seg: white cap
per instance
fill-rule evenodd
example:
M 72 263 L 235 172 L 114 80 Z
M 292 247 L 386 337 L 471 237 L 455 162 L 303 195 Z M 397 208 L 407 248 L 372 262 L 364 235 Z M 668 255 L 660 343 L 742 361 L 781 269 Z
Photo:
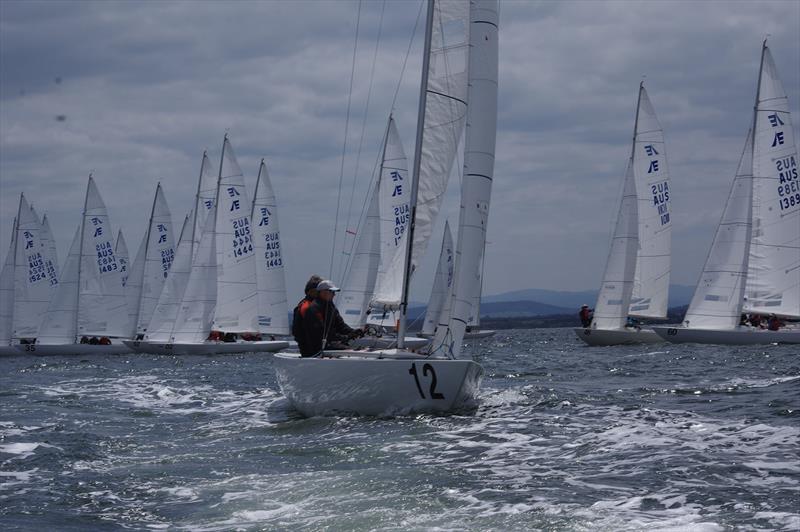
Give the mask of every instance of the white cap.
M 323 280 L 316 287 L 317 291 L 321 291 L 326 290 L 334 292 L 340 291 L 340 288 L 336 287 L 330 280 Z

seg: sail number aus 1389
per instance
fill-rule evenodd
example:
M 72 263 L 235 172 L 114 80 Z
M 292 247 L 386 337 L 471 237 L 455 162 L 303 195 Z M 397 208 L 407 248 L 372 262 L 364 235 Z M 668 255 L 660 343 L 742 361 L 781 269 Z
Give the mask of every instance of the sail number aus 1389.
M 430 380 L 429 395 L 429 399 L 444 399 L 444 395 L 441 393 L 436 391 L 437 379 L 434 368 L 430 363 L 425 363 L 422 368 L 422 376 L 427 377 L 429 372 L 431 376 Z M 407 371 L 414 377 L 417 388 L 422 399 L 426 399 L 425 393 L 423 391 L 415 363 L 412 363 L 411 368 Z

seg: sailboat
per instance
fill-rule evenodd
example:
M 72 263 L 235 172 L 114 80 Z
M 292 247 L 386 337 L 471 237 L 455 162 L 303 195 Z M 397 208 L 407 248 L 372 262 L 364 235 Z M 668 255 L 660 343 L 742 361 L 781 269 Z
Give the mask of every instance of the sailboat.
M 290 345 L 285 341 L 222 341 L 210 338 L 213 330 L 234 335 L 254 334 L 258 332 L 258 298 L 256 282 L 254 235 L 250 216 L 252 207 L 247 197 L 243 175 L 226 134 L 224 138 L 215 197 L 209 210 L 204 207 L 205 219 L 197 248 L 193 252 L 192 263 L 187 282 L 174 323 L 166 339 L 164 328 L 154 325 L 155 334 L 140 340 L 131 340 L 124 342 L 136 351 L 159 354 L 187 355 L 277 351 Z
M 2 270 L 0 270 L 0 355 L 7 355 L 18 354 L 18 351 L 13 346 L 11 340 L 14 298 L 14 255 L 16 247 L 16 233 L 17 219 L 15 218 L 12 224 L 12 228 L 11 241 Z
M 81 221 L 74 237 L 55 292 L 46 307 L 35 344 L 16 346 L 20 350 L 46 355 L 83 354 L 87 353 L 104 354 L 115 354 L 131 352 L 118 340 L 127 337 L 129 330 L 127 310 L 119 263 L 114 252 L 113 233 L 108 212 L 93 179 L 90 174 Z M 107 337 L 113 342 L 109 345 L 79 343 L 83 338 L 87 340 L 91 338 Z
M 752 127 L 748 133 L 735 178 L 699 282 L 681 327 L 653 327 L 660 337 L 673 343 L 691 342 L 736 345 L 778 343 L 800 343 L 800 328 L 767 330 L 740 324 L 742 312 L 764 316 L 773 314 L 782 318 L 800 319 L 800 181 L 797 164 L 797 152 L 788 101 L 769 49 L 764 40 Z
M 289 335 L 288 303 L 286 294 L 283 255 L 281 245 L 278 218 L 277 201 L 267 171 L 265 160 L 261 158 L 251 211 L 251 216 L 255 257 L 256 281 L 258 304 L 258 331 L 263 334 L 276 335 Z
M 160 183 L 158 183 L 152 204 L 149 222 L 126 283 L 131 332 L 128 336 L 132 338 L 142 338 L 146 332 L 173 262 L 175 249 L 171 214 Z
M 671 226 L 670 211 L 671 199 L 663 132 L 642 82 L 640 83 L 631 153 L 626 167 L 622 195 L 604 275 L 591 325 L 585 328 L 574 329 L 578 337 L 589 345 L 605 345 L 655 343 L 662 341 L 652 329 L 628 325 L 628 318 L 666 318 L 670 268 Z
M 397 343 L 394 316 L 399 307 L 403 278 L 403 260 L 407 243 L 405 236 L 409 220 L 409 201 L 410 191 L 407 185 L 407 160 L 394 118 L 390 115 L 384 140 L 380 170 L 373 188 L 366 216 L 359 231 L 355 250 L 341 296 L 340 311 L 344 320 L 350 327 L 361 328 L 369 322 L 368 334 L 361 338 L 351 340 L 351 345 L 372 348 L 396 347 Z M 422 347 L 428 343 L 427 338 L 405 337 L 406 345 L 410 348 Z
M 432 1 L 428 2 L 417 133 L 411 190 L 410 221 L 406 234 L 410 243 L 404 257 L 405 267 L 397 348 L 371 351 L 334 351 L 304 358 L 297 354 L 277 353 L 274 360 L 278 382 L 284 394 L 295 409 L 307 416 L 346 413 L 377 415 L 423 412 L 451 412 L 474 407 L 483 371 L 475 361 L 458 358 L 472 298 L 458 298 L 459 266 L 470 272 L 485 238 L 485 216 L 488 212 L 490 187 L 493 174 L 497 99 L 497 0 L 462 1 Z M 433 218 L 418 217 L 418 209 L 427 205 L 435 215 L 439 205 L 432 205 L 443 184 L 431 182 L 442 172 L 431 172 L 432 157 L 446 161 L 450 155 L 436 152 L 455 148 L 458 139 L 452 139 L 443 119 L 465 112 L 467 124 L 461 216 L 474 220 L 473 224 L 460 224 L 455 271 L 456 286 L 452 293 L 452 310 L 448 327 L 441 329 L 442 341 L 425 354 L 406 350 L 404 344 L 408 298 L 408 274 L 422 250 L 417 243 L 429 239 Z M 455 36 L 442 33 L 455 29 Z M 421 235 L 415 234 L 419 222 Z M 455 69 L 448 72 L 447 64 Z

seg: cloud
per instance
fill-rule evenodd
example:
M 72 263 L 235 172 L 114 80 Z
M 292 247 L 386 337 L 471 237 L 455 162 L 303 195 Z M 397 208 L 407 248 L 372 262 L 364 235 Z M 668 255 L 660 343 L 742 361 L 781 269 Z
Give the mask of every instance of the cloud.
M 177 226 L 191 206 L 203 149 L 217 164 L 223 135 L 228 130 L 248 183 L 254 185 L 259 160 L 265 156 L 278 201 L 290 299 L 296 298 L 310 273 L 328 274 L 340 172 L 344 168 L 341 210 L 361 207 L 395 92 L 400 82 L 394 109 L 407 154 L 412 158 L 420 64 L 419 27 L 402 80 L 400 75 L 419 8 L 418 2 L 386 2 L 374 67 L 373 61 L 382 3 L 362 3 L 345 164 L 341 162 L 358 2 L 27 2 L 8 0 L 0 3 L 0 250 L 7 249 L 20 191 L 51 221 L 62 259 L 79 218 L 88 172 L 93 171 L 115 224 L 123 228 L 130 250 L 135 250 L 143 234 L 156 183 L 161 181 Z M 642 75 L 664 130 L 673 190 L 673 282 L 692 284 L 696 281 L 734 173 L 751 117 L 761 42 L 766 32 L 794 112 L 800 98 L 800 6 L 797 2 L 501 2 L 500 94 L 497 153 L 484 287 L 486 294 L 530 287 L 581 289 L 598 287 L 632 133 L 637 89 Z M 431 283 L 440 232 L 436 232 L 429 255 L 418 274 L 413 298 L 423 301 Z M 454 227 L 457 223 L 457 179 L 453 181 L 444 210 Z

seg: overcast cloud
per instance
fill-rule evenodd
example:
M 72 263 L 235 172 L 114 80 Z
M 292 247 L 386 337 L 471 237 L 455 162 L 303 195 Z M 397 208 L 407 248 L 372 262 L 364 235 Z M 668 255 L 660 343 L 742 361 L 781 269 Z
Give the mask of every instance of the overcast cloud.
M 217 162 L 223 136 L 227 130 L 250 187 L 254 184 L 260 157 L 265 157 L 277 197 L 290 301 L 300 297 L 303 283 L 312 272 L 328 275 L 358 6 L 354 1 L 55 2 L 3 0 L 0 4 L 0 256 L 7 251 L 20 191 L 51 221 L 62 262 L 80 215 L 88 173 L 93 172 L 114 224 L 122 229 L 133 254 L 144 232 L 157 181 L 162 183 L 177 229 L 192 204 L 203 149 Z M 752 114 L 761 42 L 766 35 L 798 124 L 800 93 L 800 1 L 501 2 L 499 123 L 484 286 L 485 295 L 524 288 L 591 289 L 599 287 L 622 176 L 630 147 L 638 85 L 642 77 L 663 127 L 672 186 L 673 254 L 672 283 L 693 285 L 697 280 L 732 180 Z M 372 1 L 362 2 L 342 211 L 352 202 L 352 228 L 357 221 L 420 5 L 417 0 L 386 2 Z M 418 28 L 394 110 L 409 159 L 413 153 L 421 43 Z M 437 231 L 412 293 L 415 300 L 426 299 L 442 234 Z M 457 187 L 453 185 L 443 212 L 457 225 Z M 356 185 L 352 186 L 357 149 L 363 141 Z M 380 38 L 371 92 L 369 83 L 379 28 Z

